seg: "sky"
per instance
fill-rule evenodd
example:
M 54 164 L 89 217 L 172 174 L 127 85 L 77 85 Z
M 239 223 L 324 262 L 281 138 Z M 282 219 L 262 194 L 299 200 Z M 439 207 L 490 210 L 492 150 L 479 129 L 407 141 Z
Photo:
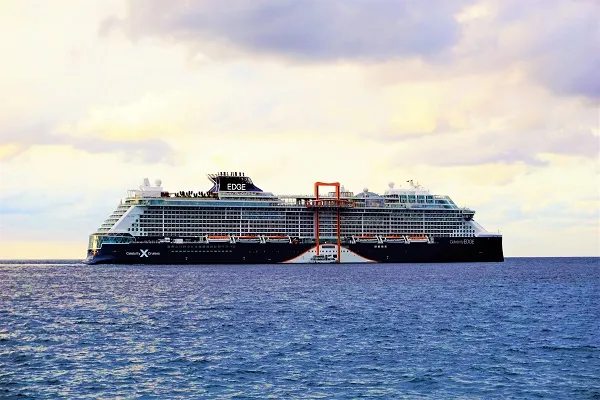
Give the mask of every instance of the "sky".
M 0 4 L 0 92 L 0 259 L 85 258 L 88 235 L 96 230 L 130 189 L 137 188 L 145 177 L 162 180 L 164 189 L 205 191 L 211 186 L 205 174 L 223 171 L 245 171 L 261 189 L 278 194 L 309 194 L 315 181 L 340 182 L 349 190 L 383 192 L 390 181 L 400 186 L 412 178 L 436 194 L 450 195 L 457 205 L 476 209 L 475 219 L 490 231 L 503 233 L 505 256 L 600 256 L 600 2 L 596 0 L 455 0 L 433 1 L 403 0 L 170 0 L 87 0 L 3 0 Z

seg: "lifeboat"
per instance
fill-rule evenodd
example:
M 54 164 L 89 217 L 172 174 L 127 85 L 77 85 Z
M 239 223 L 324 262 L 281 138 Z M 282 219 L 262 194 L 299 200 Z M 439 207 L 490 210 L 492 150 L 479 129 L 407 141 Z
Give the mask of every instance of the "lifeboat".
M 210 235 L 208 236 L 207 237 L 207 241 L 210 243 L 226 243 L 230 242 L 230 238 L 229 236 L 215 235 Z
M 388 236 L 385 236 L 384 238 L 385 242 L 394 243 L 404 243 L 406 242 L 406 238 L 404 236 L 398 235 L 392 235 Z
M 274 236 L 265 236 L 265 240 L 266 242 L 277 243 L 289 243 L 290 241 L 290 236 L 276 235 Z
M 260 236 L 250 235 L 246 235 L 242 236 L 236 236 L 235 239 L 236 242 L 245 243 L 260 243 Z
M 355 240 L 358 244 L 359 242 L 366 243 L 374 243 L 378 242 L 378 240 L 376 236 L 368 235 L 365 235 L 361 236 L 357 236 L 356 235 Z
M 425 235 L 408 235 L 408 238 L 409 242 L 413 242 L 416 243 L 421 242 L 425 243 L 428 242 L 428 237 Z

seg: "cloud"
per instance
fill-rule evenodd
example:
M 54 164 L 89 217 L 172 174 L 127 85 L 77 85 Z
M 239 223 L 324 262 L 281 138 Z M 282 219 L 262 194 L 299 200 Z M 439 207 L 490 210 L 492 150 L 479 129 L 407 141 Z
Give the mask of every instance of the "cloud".
M 96 138 L 88 139 L 71 139 L 67 142 L 77 149 L 83 149 L 90 153 L 122 153 L 125 162 L 132 161 L 136 161 L 146 163 L 173 163 L 175 154 L 170 145 L 164 141 L 156 139 L 141 141 L 119 141 L 99 140 Z
M 80 201 L 82 198 L 75 198 L 77 195 L 70 199 L 61 199 L 53 198 L 43 202 L 33 196 L 28 196 L 28 189 L 23 189 L 18 193 L 12 193 L 8 195 L 4 195 L 0 196 L 0 202 L 3 206 L 0 209 L 0 215 L 24 215 L 35 214 L 54 213 L 59 209 L 63 211 L 72 206 L 73 202 Z
M 600 68 L 600 3 L 593 0 L 564 1 L 558 0 L 538 0 L 530 2 L 507 1 L 498 16 L 499 23 L 505 32 L 512 31 L 514 40 L 522 40 L 526 44 L 515 48 L 522 50 L 515 54 L 523 59 L 531 59 L 529 70 L 530 76 L 561 95 L 579 95 L 600 100 L 600 79 L 597 72 Z
M 172 147 L 165 140 L 151 138 L 142 140 L 130 140 L 126 138 L 104 139 L 102 131 L 96 132 L 85 132 L 77 136 L 61 133 L 59 129 L 53 125 L 57 123 L 42 122 L 23 126 L 4 126 L 0 131 L 0 145 L 8 145 L 9 151 L 0 154 L 0 160 L 8 160 L 28 150 L 33 146 L 44 146 L 67 145 L 75 149 L 85 151 L 89 153 L 121 153 L 125 162 L 133 162 L 156 163 L 160 162 L 173 163 L 176 155 Z
M 180 0 L 168 2 L 155 1 L 131 1 L 126 25 L 134 37 L 149 35 L 157 35 L 180 40 L 195 42 L 215 42 L 256 53 L 285 55 L 295 59 L 324 61 L 344 59 L 355 59 L 368 61 L 413 56 L 431 57 L 443 52 L 460 39 L 460 27 L 453 15 L 469 2 L 452 0 L 441 2 L 432 7 L 425 2 L 412 1 L 380 0 L 321 1 L 317 0 L 293 1 L 270 1 L 266 0 L 246 1 L 234 0 L 226 2 L 211 0 L 200 2 L 191 2 Z M 114 17 L 103 22 L 103 31 L 114 24 Z
M 547 153 L 587 157 L 596 160 L 600 151 L 600 138 L 597 133 L 598 127 L 598 111 L 578 98 L 566 98 L 549 95 L 548 91 L 532 83 L 515 79 L 515 72 L 501 72 L 429 82 L 396 84 L 385 86 L 386 96 L 378 101 L 377 108 L 387 119 L 371 118 L 371 124 L 357 133 L 358 138 L 371 144 L 381 143 L 386 145 L 385 156 L 394 165 L 421 164 L 443 166 L 525 163 L 531 165 L 543 165 L 541 156 Z
M 539 129 L 528 131 L 492 130 L 481 132 L 461 131 L 442 134 L 399 136 L 383 136 L 382 141 L 389 143 L 388 153 L 392 164 L 398 166 L 419 163 L 436 166 L 474 166 L 484 164 L 503 164 L 524 163 L 529 165 L 540 166 L 546 164 L 542 156 L 549 153 L 562 155 L 581 156 L 596 159 L 600 153 L 600 140 L 588 130 L 582 129 L 558 130 L 546 130 Z
M 426 64 L 419 64 L 416 71 L 419 76 L 456 76 L 520 65 L 531 79 L 562 95 L 576 95 L 595 99 L 600 98 L 600 81 L 595 74 L 600 68 L 600 57 L 597 50 L 600 46 L 600 3 L 593 1 L 534 0 L 525 2 L 516 0 L 457 0 L 438 2 L 433 8 L 428 2 L 386 0 L 366 1 L 357 0 L 347 1 L 276 1 L 268 0 L 223 2 L 215 0 L 192 2 L 180 0 L 170 2 L 130 0 L 128 15 L 117 23 L 115 16 L 107 17 L 100 27 L 102 32 L 121 26 L 134 38 L 159 37 L 190 45 L 194 52 L 216 57 L 226 54 L 246 58 L 255 55 L 272 55 L 302 62 L 324 62 L 340 60 L 376 65 L 399 61 L 424 60 Z M 397 69 L 392 67 L 391 75 L 410 80 L 406 73 L 399 74 Z

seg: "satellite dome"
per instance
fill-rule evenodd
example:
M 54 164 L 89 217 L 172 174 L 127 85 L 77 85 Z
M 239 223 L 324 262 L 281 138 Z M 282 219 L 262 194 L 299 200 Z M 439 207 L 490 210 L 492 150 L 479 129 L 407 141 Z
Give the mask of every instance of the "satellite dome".
M 388 185 L 390 189 L 393 189 L 395 184 L 394 182 L 389 182 Z
M 364 193 L 368 193 L 368 188 L 365 187 L 363 190 Z
M 159 179 L 156 179 L 155 181 L 155 185 L 158 187 L 160 187 L 162 183 L 163 182 Z

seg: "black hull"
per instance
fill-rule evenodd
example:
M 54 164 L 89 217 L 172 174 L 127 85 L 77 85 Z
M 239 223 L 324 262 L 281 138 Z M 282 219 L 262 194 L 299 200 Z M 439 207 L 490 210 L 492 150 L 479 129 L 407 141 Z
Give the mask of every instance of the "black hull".
M 349 245 L 348 248 L 362 256 L 377 262 L 400 263 L 433 263 L 456 262 L 503 262 L 502 237 L 480 237 L 478 238 L 441 238 L 435 239 L 435 243 L 412 243 L 408 244 L 390 243 L 382 245 L 361 243 Z
M 306 258 L 301 256 L 314 249 L 314 244 L 296 243 L 238 243 L 234 244 L 226 243 L 185 243 L 181 244 L 165 243 L 133 243 L 128 244 L 104 244 L 97 252 L 88 251 L 87 264 L 94 264 L 265 264 L 291 262 L 306 263 Z M 342 256 L 342 263 L 365 262 L 396 263 L 433 263 L 456 262 L 503 262 L 502 237 L 475 237 L 473 238 L 436 238 L 434 243 L 386 243 L 382 244 L 370 243 L 342 244 L 345 252 Z

